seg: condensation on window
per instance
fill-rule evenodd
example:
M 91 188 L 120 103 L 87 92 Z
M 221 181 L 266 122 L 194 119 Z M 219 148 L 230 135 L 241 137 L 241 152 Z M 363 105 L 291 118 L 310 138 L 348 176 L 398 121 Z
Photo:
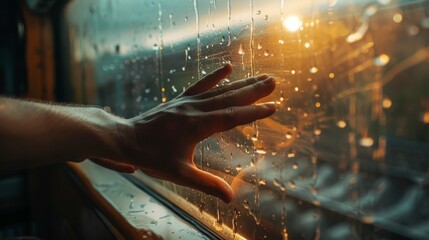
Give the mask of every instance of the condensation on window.
M 113 0 L 73 0 L 66 8 L 64 21 L 65 49 L 69 54 L 68 65 L 71 90 L 75 101 L 106 106 L 119 116 L 130 117 L 172 99 L 197 80 L 225 63 L 232 63 L 235 73 L 221 85 L 264 72 L 275 76 L 278 83 L 275 92 L 260 101 L 276 103 L 278 110 L 272 117 L 213 136 L 198 145 L 195 158 L 197 166 L 223 178 L 231 184 L 236 194 L 233 203 L 227 205 L 215 198 L 190 189 L 151 179 L 139 172 L 135 175 L 224 238 L 231 239 L 368 239 L 429 238 L 428 176 L 429 154 L 429 41 L 429 1 L 419 0 L 288 0 L 185 0 L 181 1 Z

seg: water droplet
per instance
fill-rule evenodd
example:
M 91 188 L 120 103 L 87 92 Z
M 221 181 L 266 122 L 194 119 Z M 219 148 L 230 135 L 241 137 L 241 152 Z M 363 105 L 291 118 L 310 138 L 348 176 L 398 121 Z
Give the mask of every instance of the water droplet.
M 288 183 L 289 188 L 293 190 L 294 189 L 296 189 L 296 185 L 294 181 L 292 180 L 291 179 Z
M 267 50 L 264 51 L 264 56 L 267 57 L 270 55 L 269 51 Z
M 315 107 L 319 108 L 321 105 L 321 103 L 320 102 L 316 102 L 315 105 Z
M 285 99 L 283 92 L 284 91 L 281 91 L 280 98 L 279 97 L 280 102 L 283 102 Z
M 322 132 L 320 128 L 315 128 L 317 129 L 314 129 L 313 133 L 317 136 L 321 135 L 321 131 Z
M 284 44 L 284 40 L 280 39 L 279 41 L 278 39 L 278 43 L 283 45 Z
M 264 20 L 268 20 L 269 16 L 268 18 L 268 15 L 265 15 L 264 18 Z
M 207 74 L 205 70 L 203 70 L 201 71 L 202 75 L 206 75 Z
M 94 6 L 90 6 L 89 11 L 91 14 L 94 14 L 95 12 L 96 11 Z
M 258 138 L 257 137 L 256 133 L 254 133 L 251 138 L 252 141 L 257 141 Z
M 266 185 L 266 180 L 264 179 L 260 179 L 259 181 L 259 185 Z
M 240 164 L 236 166 L 236 170 L 238 171 L 242 170 L 242 166 Z
M 278 179 L 276 177 L 273 182 L 274 185 L 278 187 L 280 187 L 280 183 Z
M 162 97 L 162 102 L 166 102 L 167 100 L 167 98 L 166 97 Z
M 296 86 L 294 89 L 295 92 L 298 92 L 299 90 L 298 86 L 297 88 Z
M 347 36 L 346 41 L 349 43 L 353 43 L 358 41 L 362 39 L 365 34 L 367 33 L 369 26 L 368 17 L 365 17 L 360 26 L 352 33 Z
M 225 42 L 225 36 L 222 36 L 221 41 L 222 43 Z
M 317 156 L 311 156 L 311 164 L 315 165 L 316 163 L 317 165 Z
M 188 17 L 186 15 L 185 17 L 185 21 L 188 21 Z
M 249 209 L 250 208 L 249 204 L 250 203 L 246 200 L 243 201 L 243 206 L 245 209 Z
M 215 220 L 213 225 L 217 231 L 222 231 L 223 229 L 223 227 L 222 222 L 221 222 L 217 220 Z
M 173 20 L 173 13 L 170 13 L 169 15 L 170 29 L 171 29 L 175 26 L 175 22 Z
M 141 102 L 142 98 L 142 97 L 140 94 L 136 99 L 136 103 L 137 103 Z
M 263 48 L 261 42 L 258 42 L 257 47 L 258 51 L 259 50 Z
M 331 72 L 331 74 L 330 72 L 328 76 L 331 80 L 332 79 L 335 77 L 335 74 Z
M 364 137 L 360 139 L 359 144 L 364 147 L 371 147 L 374 143 L 374 142 L 373 138 L 368 137 Z
M 392 106 L 392 101 L 388 98 L 384 98 L 382 104 L 383 108 L 388 109 Z
M 258 149 L 257 148 L 256 153 L 261 154 L 266 154 L 266 151 L 262 149 Z
M 250 164 L 252 167 L 255 167 L 255 163 L 254 159 L 251 159 Z
M 398 13 L 396 13 L 392 16 L 394 17 L 392 18 L 395 23 L 401 23 L 403 19 L 403 18 L 402 14 Z
M 245 53 L 244 48 L 243 50 L 243 46 L 241 43 L 240 45 L 238 53 L 241 55 L 244 55 Z
M 256 13 L 258 15 L 262 14 L 261 13 L 261 10 L 257 10 Z
M 390 59 L 390 57 L 389 56 L 385 54 L 382 54 L 380 55 L 373 60 L 374 65 L 381 67 L 387 65 L 389 63 Z
M 283 240 L 288 240 L 288 234 L 286 228 L 287 227 L 284 227 L 281 233 Z
M 291 139 L 292 138 L 292 134 L 290 133 L 286 133 L 285 135 L 286 139 Z
M 288 158 L 293 158 L 297 155 L 296 154 L 294 150 L 290 150 L 287 155 Z
M 314 66 L 310 68 L 309 71 L 310 73 L 314 74 L 318 72 L 318 68 Z
M 299 166 L 298 163 L 294 163 L 293 165 L 293 169 L 296 170 L 300 167 Z
M 308 42 L 307 41 L 304 45 L 305 48 L 310 48 L 310 43 Z
M 344 120 L 340 120 L 337 122 L 337 126 L 340 128 L 344 128 L 348 125 L 347 124 Z

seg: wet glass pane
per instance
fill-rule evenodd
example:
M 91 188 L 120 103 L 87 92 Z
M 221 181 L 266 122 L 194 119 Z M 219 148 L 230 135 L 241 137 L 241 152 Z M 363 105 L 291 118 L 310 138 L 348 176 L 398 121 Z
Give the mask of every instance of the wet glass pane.
M 275 92 L 259 102 L 275 102 L 279 109 L 272 117 L 216 135 L 202 142 L 196 150 L 196 165 L 221 177 L 231 184 L 236 194 L 234 202 L 228 205 L 219 200 L 196 191 L 153 179 L 139 172 L 135 177 L 143 181 L 223 237 L 230 239 L 378 239 L 407 237 L 424 239 L 429 237 L 428 177 L 429 157 L 429 1 L 381 0 L 268 1 L 264 0 L 149 1 L 141 0 L 73 0 L 66 7 L 62 31 L 64 51 L 69 57 L 66 62 L 71 94 L 76 102 L 106 106 L 120 116 L 131 117 L 173 98 L 198 79 L 225 63 L 232 63 L 235 73 L 222 84 L 265 72 L 276 76 L 278 84 Z

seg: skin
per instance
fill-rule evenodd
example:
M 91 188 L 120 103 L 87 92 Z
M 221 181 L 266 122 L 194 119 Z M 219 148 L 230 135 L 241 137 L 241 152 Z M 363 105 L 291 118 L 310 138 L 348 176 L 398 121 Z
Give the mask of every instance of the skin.
M 4 98 L 0 97 L 0 151 L 2 155 L 0 166 L 2 171 L 9 171 L 41 165 L 70 161 L 78 162 L 89 159 L 101 165 L 120 172 L 130 173 L 138 169 L 151 176 L 166 180 L 216 196 L 226 202 L 230 202 L 234 195 L 230 185 L 221 178 L 197 168 L 194 163 L 194 153 L 196 144 L 215 133 L 220 132 L 267 117 L 275 112 L 275 106 L 270 104 L 262 105 L 251 105 L 256 101 L 270 94 L 275 89 L 275 79 L 266 75 L 262 75 L 238 81 L 218 87 L 215 85 L 232 73 L 232 66 L 228 64 L 201 79 L 177 97 L 133 118 L 125 119 L 115 116 L 95 107 L 83 107 L 63 106 Z

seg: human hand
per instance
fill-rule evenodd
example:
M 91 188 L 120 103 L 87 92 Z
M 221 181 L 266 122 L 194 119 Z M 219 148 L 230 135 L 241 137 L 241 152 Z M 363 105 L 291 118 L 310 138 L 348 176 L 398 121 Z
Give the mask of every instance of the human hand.
M 218 82 L 232 73 L 232 67 L 228 64 L 201 79 L 177 97 L 127 121 L 134 131 L 122 131 L 126 142 L 125 159 L 119 160 L 130 164 L 135 165 L 148 175 L 202 191 L 220 198 L 226 202 L 230 202 L 234 196 L 230 185 L 219 177 L 199 169 L 194 165 L 194 152 L 197 143 L 216 133 L 228 130 L 240 125 L 247 124 L 259 119 L 267 117 L 275 112 L 275 106 L 271 104 L 265 105 L 250 105 L 257 100 L 270 94 L 275 89 L 275 79 L 266 75 L 261 75 L 221 86 L 215 87 Z

